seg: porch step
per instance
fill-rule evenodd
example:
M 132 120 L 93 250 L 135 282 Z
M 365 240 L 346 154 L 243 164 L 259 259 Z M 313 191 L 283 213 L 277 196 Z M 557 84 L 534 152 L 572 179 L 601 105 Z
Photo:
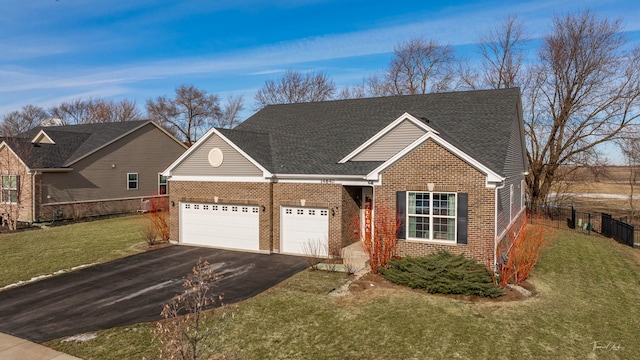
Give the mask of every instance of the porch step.
M 368 269 L 369 263 L 369 257 L 366 253 L 362 247 L 361 243 L 358 241 L 341 249 L 340 255 L 345 265 L 352 273 L 356 273 L 364 269 Z

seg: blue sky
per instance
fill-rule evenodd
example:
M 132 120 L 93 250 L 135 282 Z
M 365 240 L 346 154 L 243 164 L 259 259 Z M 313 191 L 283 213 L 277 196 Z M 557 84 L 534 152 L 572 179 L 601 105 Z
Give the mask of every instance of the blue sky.
M 359 84 L 365 76 L 381 70 L 388 64 L 395 44 L 420 35 L 454 45 L 458 54 L 473 60 L 476 56 L 474 44 L 482 33 L 511 14 L 518 15 L 534 39 L 549 31 L 552 15 L 589 9 L 603 16 L 622 19 L 626 30 L 634 43 L 640 43 L 640 7 L 635 0 L 447 1 L 278 0 L 274 1 L 242 0 L 179 1 L 173 0 L 3 0 L 0 15 L 0 116 L 27 104 L 39 105 L 45 108 L 76 98 L 106 98 L 135 100 L 142 109 L 147 99 L 163 95 L 172 96 L 175 87 L 181 84 L 191 84 L 210 93 L 218 94 L 223 102 L 228 95 L 243 95 L 245 102 L 244 118 L 252 113 L 254 93 L 270 78 L 275 78 L 287 69 L 324 71 L 340 86 Z

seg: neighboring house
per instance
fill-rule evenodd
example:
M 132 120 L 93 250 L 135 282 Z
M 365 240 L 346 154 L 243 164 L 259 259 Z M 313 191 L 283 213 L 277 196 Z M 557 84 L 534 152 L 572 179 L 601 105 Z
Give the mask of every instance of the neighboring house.
M 181 243 L 270 253 L 309 254 L 309 250 L 327 257 L 337 255 L 341 248 L 355 241 L 356 227 L 372 220 L 360 215 L 385 210 L 397 215 L 400 223 L 397 255 L 423 255 L 439 250 L 460 254 L 491 264 L 508 245 L 503 239 L 507 231 L 524 213 L 524 177 L 527 170 L 520 94 L 518 89 L 506 89 L 358 99 L 266 106 L 233 130 L 212 129 L 165 171 L 171 187 L 171 239 Z
M 131 121 L 127 122 L 90 124 L 65 126 L 40 126 L 13 137 L 1 138 L 0 149 L 0 171 L 2 191 L 0 195 L 0 212 L 4 219 L 13 218 L 23 222 L 35 222 L 137 211 L 141 209 L 142 200 L 151 196 L 166 195 L 168 190 L 166 178 L 159 174 L 173 161 L 184 153 L 187 147 L 152 121 Z

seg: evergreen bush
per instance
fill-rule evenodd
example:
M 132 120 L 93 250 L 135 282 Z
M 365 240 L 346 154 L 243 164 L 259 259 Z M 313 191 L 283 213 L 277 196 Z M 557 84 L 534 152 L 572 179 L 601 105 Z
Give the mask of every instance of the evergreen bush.
M 444 250 L 435 254 L 422 257 L 411 257 L 390 261 L 388 268 L 379 268 L 380 273 L 387 279 L 395 283 L 417 289 L 424 289 L 431 293 L 453 294 L 476 295 L 493 298 L 501 296 L 503 292 L 492 280 L 489 270 L 484 266 L 461 255 L 452 255 Z

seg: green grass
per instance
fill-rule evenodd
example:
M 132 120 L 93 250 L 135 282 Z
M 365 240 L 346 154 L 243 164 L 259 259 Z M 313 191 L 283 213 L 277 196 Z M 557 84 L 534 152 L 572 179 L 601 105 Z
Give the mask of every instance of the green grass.
M 528 300 L 508 303 L 484 302 L 475 303 L 411 290 L 400 290 L 380 287 L 340 298 L 330 297 L 327 292 L 345 282 L 345 276 L 337 273 L 303 271 L 269 291 L 225 310 L 234 316 L 212 322 L 213 340 L 209 342 L 212 352 L 236 355 L 241 359 L 494 359 L 635 359 L 640 352 L 640 256 L 639 251 L 600 237 L 561 231 L 545 250 L 530 279 L 537 288 L 538 296 Z M 158 358 L 158 346 L 150 333 L 153 323 L 101 331 L 95 340 L 83 343 L 52 341 L 47 346 L 87 359 L 140 358 Z M 594 349 L 594 341 L 600 346 L 619 344 L 620 348 Z M 215 310 L 213 314 L 221 314 L 223 310 Z
M 100 263 L 144 251 L 147 245 L 140 232 L 142 225 L 146 219 L 142 216 L 127 216 L 46 228 L 8 234 L 0 234 L 0 288 L 9 284 L 30 279 L 36 276 L 50 274 L 59 270 L 66 269 L 85 264 Z

